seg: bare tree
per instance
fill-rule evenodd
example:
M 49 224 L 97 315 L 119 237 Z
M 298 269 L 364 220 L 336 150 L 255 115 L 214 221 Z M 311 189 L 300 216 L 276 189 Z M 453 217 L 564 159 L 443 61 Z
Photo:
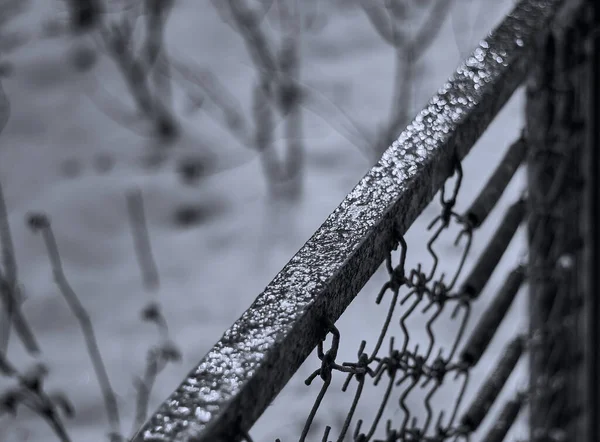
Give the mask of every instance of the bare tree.
M 409 121 L 412 116 L 413 91 L 415 79 L 415 65 L 434 41 L 452 6 L 454 0 L 387 0 L 380 2 L 374 2 L 367 0 L 360 0 L 360 5 L 371 23 L 383 40 L 393 48 L 395 55 L 395 69 L 392 102 L 388 120 L 382 124 L 374 146 L 374 151 L 377 158 L 389 147 Z M 409 24 L 414 18 L 410 11 L 416 9 L 424 8 L 425 19 L 413 35 L 409 30 Z
M 253 88 L 253 135 L 243 140 L 259 152 L 271 194 L 276 195 L 283 185 L 287 192 L 287 198 L 296 199 L 301 195 L 304 160 L 302 125 L 301 90 L 299 86 L 301 62 L 301 36 L 302 10 L 299 2 L 286 0 L 262 1 L 257 9 L 251 9 L 246 1 L 229 0 L 222 2 L 214 0 L 212 2 L 224 21 L 242 37 L 256 72 L 256 82 Z M 271 6 L 275 7 L 278 17 L 280 32 L 280 42 L 275 42 L 268 38 L 261 25 Z M 275 113 L 283 120 L 285 146 L 283 158 L 279 158 L 274 141 L 275 123 Z

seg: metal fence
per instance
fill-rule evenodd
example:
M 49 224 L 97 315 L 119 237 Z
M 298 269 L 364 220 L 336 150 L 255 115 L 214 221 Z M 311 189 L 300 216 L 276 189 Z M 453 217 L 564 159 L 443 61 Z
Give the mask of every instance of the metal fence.
M 133 441 L 250 441 L 250 429 L 315 347 L 319 358 L 307 385 L 320 379 L 321 385 L 299 438 L 304 441 L 335 375 L 347 378 L 342 389 L 354 389 L 347 403 L 349 411 L 336 439 L 399 441 L 471 440 L 519 361 L 529 354 L 530 386 L 518 391 L 494 416 L 494 423 L 481 440 L 502 441 L 524 405 L 529 408 L 530 441 L 599 441 L 598 342 L 598 216 L 598 84 L 597 8 L 594 1 L 523 0 L 463 63 L 330 216 L 140 430 Z M 517 88 L 525 82 L 527 91 L 526 122 L 521 138 L 513 142 L 478 196 L 464 213 L 457 213 L 454 207 L 461 188 L 462 160 Z M 334 324 L 383 262 L 390 276 L 374 301 L 390 306 L 376 343 L 361 342 L 355 361 L 337 361 L 340 333 Z M 464 402 L 470 371 L 480 360 L 523 283 L 529 284 L 530 330 L 518 328 L 502 354 L 495 356 L 495 367 L 468 404 Z M 528 187 L 508 210 L 473 267 L 463 276 L 472 238 L 493 209 L 522 162 L 528 166 Z M 470 319 L 472 308 L 521 223 L 527 222 L 528 257 L 516 265 L 481 316 Z M 440 189 L 442 209 L 430 226 L 430 239 L 426 246 L 433 265 L 406 269 L 407 246 L 402 236 Z M 439 274 L 436 243 L 452 224 L 460 227 L 461 256 L 452 275 Z M 386 385 L 372 422 L 358 421 L 354 415 L 364 389 L 380 382 Z M 443 312 L 450 312 L 456 326 L 450 345 L 439 349 L 433 327 Z M 428 338 L 424 345 L 416 345 L 406 320 L 417 310 L 429 316 L 421 325 Z M 444 411 L 432 407 L 441 384 L 455 386 L 455 401 Z M 406 399 L 420 389 L 425 411 L 417 419 Z M 404 412 L 401 419 L 383 421 L 383 410 L 394 399 Z M 334 437 L 328 426 L 318 438 L 326 442 Z M 474 331 L 466 335 L 467 320 L 476 320 Z M 454 174 L 453 184 L 444 190 L 444 183 Z M 391 256 L 397 250 L 398 262 Z

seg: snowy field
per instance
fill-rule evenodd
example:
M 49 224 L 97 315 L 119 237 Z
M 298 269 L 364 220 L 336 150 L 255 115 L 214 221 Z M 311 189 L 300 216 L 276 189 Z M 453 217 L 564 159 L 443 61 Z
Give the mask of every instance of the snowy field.
M 121 410 L 125 433 L 129 434 L 134 411 L 133 376 L 142 374 L 147 348 L 156 342 L 156 330 L 139 320 L 139 309 L 153 296 L 161 300 L 172 337 L 184 353 L 182 363 L 166 367 L 152 393 L 150 409 L 155 409 L 239 316 L 368 170 L 369 164 L 361 152 L 328 123 L 306 110 L 307 171 L 304 199 L 294 207 L 269 205 L 259 163 L 252 151 L 237 144 L 225 131 L 201 113 L 185 119 L 183 136 L 170 151 L 164 166 L 153 171 L 141 166 L 151 141 L 111 120 L 99 102 L 119 108 L 129 105 L 126 90 L 111 61 L 104 57 L 90 74 L 77 73 L 69 62 L 73 41 L 34 39 L 10 57 L 16 73 L 2 83 L 11 104 L 10 120 L 0 138 L 0 177 L 6 197 L 20 275 L 27 297 L 23 310 L 36 333 L 50 370 L 46 388 L 65 391 L 78 412 L 68 425 L 74 441 L 103 441 L 108 427 L 99 389 L 79 328 L 55 286 L 42 240 L 24 225 L 25 214 L 33 210 L 49 213 L 69 281 L 90 313 Z M 322 30 L 304 35 L 303 82 L 331 99 L 369 132 L 388 114 L 392 84 L 393 54 L 373 29 L 362 11 L 346 2 L 317 2 L 326 21 Z M 223 24 L 207 0 L 178 0 L 168 23 L 166 40 L 170 53 L 211 68 L 245 108 L 249 108 L 250 83 L 255 76 L 241 39 Z M 413 113 L 420 109 L 476 43 L 512 8 L 511 0 L 457 0 L 451 19 L 446 21 L 435 43 L 419 63 Z M 463 188 L 458 201 L 459 212 L 467 206 L 510 142 L 518 137 L 522 123 L 523 96 L 517 93 L 466 159 Z M 319 364 L 314 354 L 250 432 L 255 441 L 297 440 L 320 384 L 308 388 L 302 382 Z M 361 339 L 373 342 L 385 313 L 374 304 L 374 297 L 386 277 L 380 270 L 338 322 L 342 335 L 341 359 L 352 360 Z M 125 193 L 138 185 L 142 189 L 154 254 L 162 281 L 158 294 L 149 295 L 142 286 L 126 212 Z M 44 422 L 24 409 L 16 419 L 0 417 L 0 442 L 44 442 L 54 440 Z M 182 184 L 174 170 L 178 159 L 208 152 L 216 159 L 217 171 L 192 187 Z M 520 297 L 486 357 L 474 371 L 474 380 L 486 375 L 500 348 L 525 321 L 525 299 Z M 320 440 L 324 424 L 339 425 L 351 401 L 352 390 L 342 396 L 332 387 L 328 405 L 322 408 L 308 440 Z M 425 249 L 427 223 L 439 212 L 437 198 L 408 232 L 409 265 L 428 260 Z M 516 198 L 524 181 L 520 173 L 475 239 L 467 270 L 497 225 L 500 215 Z M 44 19 L 60 10 L 59 1 L 37 0 L 12 26 L 35 34 Z M 522 253 L 518 243 L 506 256 L 474 309 L 475 318 Z M 200 209 L 200 222 L 188 228 L 176 225 L 174 213 L 187 204 Z M 21 368 L 31 363 L 16 339 L 12 339 L 8 355 Z M 449 263 L 458 256 L 448 236 L 442 247 Z M 110 171 L 98 171 L 97 162 L 108 155 L 116 160 Z M 358 414 L 373 410 L 365 396 Z M 397 406 L 390 406 L 390 416 L 401 416 Z M 184 107 L 183 98 L 175 95 L 175 107 Z M 454 327 L 449 321 L 439 321 L 443 327 Z

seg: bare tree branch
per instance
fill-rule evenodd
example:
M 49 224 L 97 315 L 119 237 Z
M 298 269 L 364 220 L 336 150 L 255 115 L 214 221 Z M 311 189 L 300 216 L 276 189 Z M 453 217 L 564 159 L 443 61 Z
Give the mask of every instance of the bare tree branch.
M 390 146 L 408 122 L 411 116 L 412 92 L 414 81 L 414 63 L 409 53 L 401 50 L 395 50 L 395 60 L 396 66 L 395 71 L 392 100 L 390 113 L 387 122 L 379 136 L 375 149 L 376 154 L 379 156 Z
M 181 351 L 170 341 L 167 322 L 157 302 L 151 302 L 142 309 L 142 320 L 156 325 L 159 332 L 160 344 L 148 350 L 146 364 L 143 376 L 135 380 L 134 385 L 137 391 L 135 416 L 131 433 L 135 434 L 147 418 L 150 395 L 157 377 L 169 362 L 176 362 L 181 360 Z M 141 190 L 135 189 L 127 194 L 128 217 L 131 225 L 135 251 L 142 274 L 142 278 L 145 290 L 152 291 L 159 289 L 159 277 L 157 267 L 153 255 L 147 225 Z
M 22 301 L 18 284 L 17 267 L 6 205 L 3 190 L 0 182 L 0 245 L 2 252 L 3 271 L 0 271 L 0 298 L 3 309 L 3 315 L 7 318 L 3 323 L 2 335 L 0 337 L 0 352 L 5 352 L 7 347 L 10 336 L 10 325 L 13 325 L 17 334 L 22 342 L 26 350 L 31 354 L 37 354 L 40 350 L 34 334 L 21 311 L 20 305 Z
M 301 91 L 297 85 L 300 74 L 300 49 L 301 21 L 299 7 L 294 1 L 294 8 L 289 8 L 284 0 L 280 0 L 278 4 L 281 16 L 280 20 L 284 33 L 278 59 L 281 72 L 281 78 L 278 84 L 278 94 L 277 101 L 280 111 L 285 117 L 285 131 L 287 142 L 286 156 L 283 165 L 284 175 L 287 180 L 300 180 L 304 167 L 304 153 L 305 149 L 302 140 L 303 135 L 302 124 Z M 295 186 L 295 192 L 299 192 L 300 186 L 299 181 Z
M 103 26 L 100 32 L 105 44 L 124 77 L 127 85 L 138 106 L 139 111 L 147 115 L 153 115 L 155 104 L 149 87 L 147 83 L 145 71 L 141 63 L 134 59 L 133 55 L 130 50 L 130 31 L 130 24 L 125 21 L 119 25 L 113 24 L 110 28 Z
M 151 69 L 154 65 L 159 55 L 164 48 L 164 31 L 165 25 L 173 5 L 173 0 L 144 0 L 145 14 L 145 40 L 142 48 L 140 52 L 139 61 L 144 64 L 147 70 Z
M 43 387 L 43 382 L 48 373 L 47 367 L 43 363 L 38 363 L 22 374 L 7 360 L 4 353 L 0 351 L 0 370 L 6 376 L 14 378 L 19 382 L 17 386 L 0 393 L 0 416 L 6 412 L 16 415 L 19 405 L 25 406 L 44 419 L 52 429 L 61 442 L 72 442 L 57 410 L 62 410 L 67 417 L 73 417 L 74 410 L 68 398 L 62 393 L 47 394 Z
M 409 38 L 407 33 L 403 32 L 401 27 L 406 26 L 408 17 L 405 3 L 399 0 L 395 1 L 391 0 L 385 5 L 379 6 L 366 0 L 361 0 L 361 5 L 370 22 L 381 37 L 389 44 L 395 48 L 395 63 L 394 88 L 391 111 L 386 124 L 379 134 L 374 148 L 377 155 L 381 154 L 391 143 L 407 123 L 410 118 L 415 65 L 435 40 L 453 4 L 453 0 L 436 0 L 415 35 Z
M 242 37 L 253 62 L 258 71 L 272 78 L 276 77 L 278 73 L 276 58 L 273 51 L 270 46 L 267 38 L 260 28 L 260 18 L 241 0 L 226 0 L 233 19 Z
M 181 361 L 181 353 L 179 349 L 169 338 L 167 323 L 160 309 L 159 305 L 155 303 L 151 303 L 142 310 L 142 320 L 155 323 L 159 330 L 161 342 L 148 350 L 146 365 L 142 377 L 134 379 L 134 385 L 137 391 L 136 402 L 136 410 L 132 430 L 133 435 L 141 427 L 147 418 L 149 402 L 152 389 L 158 376 L 164 369 L 168 363 Z
M 17 279 L 17 263 L 16 263 L 14 247 L 10 230 L 10 226 L 8 220 L 8 213 L 2 187 L 0 183 L 0 244 L 2 260 L 2 265 L 4 272 L 4 278 L 11 288 L 16 287 Z M 5 99 L 7 109 L 9 107 L 8 100 Z M 3 124 L 0 123 L 0 134 L 2 131 Z M 3 94 L 2 90 L 0 84 L 0 94 Z M 3 111 L 9 114 L 9 109 Z M 0 101 L 2 101 L 2 97 L 0 97 Z M 0 109 L 0 114 L 3 113 Z M 7 121 L 8 117 L 5 118 Z
M 252 115 L 254 119 L 255 130 L 254 137 L 254 144 L 259 152 L 261 153 L 260 158 L 267 181 L 270 184 L 281 179 L 280 174 L 279 163 L 276 157 L 277 153 L 274 147 L 273 139 L 274 127 L 274 122 L 273 109 L 270 104 L 265 92 L 265 85 L 261 84 L 257 84 L 253 89 L 253 102 Z
M 106 88 L 94 73 L 90 72 L 87 77 L 87 82 L 85 92 L 92 103 L 106 116 L 114 122 L 139 136 L 150 138 L 153 136 L 152 131 L 152 123 L 138 113 L 132 110 L 118 97 L 110 92 Z
M 240 142 L 246 146 L 251 146 L 251 137 L 248 123 L 242 111 L 241 105 L 236 99 L 210 70 L 194 65 L 189 62 L 184 62 L 174 57 L 171 57 L 171 63 L 174 71 L 184 79 L 200 88 L 203 95 L 213 103 L 222 115 L 221 119 L 229 130 Z
M 242 146 L 249 147 L 254 147 L 255 143 L 249 129 L 250 125 L 241 111 L 241 104 L 236 99 L 210 70 L 194 64 L 188 61 L 182 61 L 182 57 L 170 55 L 170 57 L 174 73 L 184 80 L 200 88 L 200 93 L 205 98 L 202 102 L 202 106 L 206 111 L 235 136 Z M 331 126 L 366 155 L 373 141 L 346 112 L 318 90 L 281 73 L 279 77 L 293 83 L 297 89 L 299 105 L 308 111 L 318 116 Z M 278 127 L 279 121 L 273 123 L 273 128 Z M 270 105 L 269 99 L 262 105 Z M 209 104 L 213 104 L 213 109 L 207 108 Z M 185 85 L 179 84 L 185 89 Z
M 127 209 L 134 242 L 134 247 L 142 275 L 143 284 L 145 289 L 149 291 L 156 291 L 159 287 L 159 276 L 156 264 L 153 257 L 146 219 L 142 194 L 139 188 L 127 193 Z
M 394 46 L 396 43 L 393 31 L 392 20 L 388 13 L 383 5 L 379 5 L 371 0 L 360 0 L 360 5 L 374 28 L 383 40 Z
M 232 17 L 232 13 L 225 1 L 221 0 L 210 0 L 213 6 L 219 15 L 222 21 L 232 28 L 235 32 L 240 32 L 239 26 L 237 24 L 236 20 Z M 261 4 L 261 11 L 253 11 L 256 21 L 260 24 L 268 14 L 271 8 L 275 2 L 275 0 L 265 0 L 260 2 Z
M 5 127 L 9 119 L 10 113 L 10 102 L 7 97 L 2 86 L 2 82 L 0 80 L 0 135 Z
M 435 40 L 454 3 L 454 0 L 436 0 L 426 19 L 425 23 L 420 27 L 417 33 L 413 38 L 407 49 L 413 56 L 414 63 L 420 59 Z
M 133 51 L 132 37 L 133 33 L 133 19 L 124 14 L 119 21 L 110 24 L 100 23 L 98 29 L 101 41 L 120 71 L 140 113 L 153 122 L 155 133 L 165 141 L 169 141 L 177 136 L 179 132 L 179 127 L 174 116 L 163 101 L 153 92 L 148 82 L 150 68 L 162 51 L 163 28 L 169 9 L 153 4 L 158 0 L 146 0 L 152 5 L 148 7 L 146 40 L 142 56 L 136 57 Z M 169 76 L 157 76 L 158 86 L 168 100 L 171 90 L 166 88 L 163 82 Z
M 58 247 L 48 217 L 43 214 L 34 214 L 29 216 L 29 223 L 34 231 L 40 231 L 45 244 L 56 283 L 63 297 L 79 323 L 85 340 L 87 349 L 100 386 L 111 430 L 110 435 L 111 441 L 116 442 L 122 441 L 118 403 L 102 358 L 91 320 L 88 313 L 69 283 L 64 273 Z

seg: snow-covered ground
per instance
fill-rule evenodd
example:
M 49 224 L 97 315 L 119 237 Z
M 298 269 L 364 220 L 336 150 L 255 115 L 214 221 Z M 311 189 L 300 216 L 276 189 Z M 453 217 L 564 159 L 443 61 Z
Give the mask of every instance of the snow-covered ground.
M 170 159 L 158 171 L 140 167 L 151 141 L 116 123 L 97 107 L 100 99 L 118 109 L 129 104 L 124 87 L 110 60 L 102 59 L 92 74 L 77 73 L 68 62 L 73 43 L 66 40 L 34 40 L 10 57 L 15 65 L 15 75 L 2 83 L 11 103 L 11 118 L 0 138 L 0 177 L 6 197 L 22 283 L 28 298 L 23 308 L 38 337 L 49 367 L 48 388 L 65 391 L 78 411 L 69 426 L 74 441 L 102 441 L 108 428 L 100 393 L 77 323 L 56 289 L 41 238 L 25 227 L 24 218 L 29 211 L 44 211 L 50 215 L 68 278 L 91 315 L 128 433 L 134 410 L 133 376 L 142 374 L 147 348 L 156 342 L 155 329 L 139 320 L 139 310 L 151 296 L 143 290 L 127 218 L 125 192 L 138 185 L 143 191 L 155 259 L 160 272 L 161 284 L 159 294 L 173 339 L 183 350 L 182 364 L 167 366 L 153 391 L 150 408 L 154 410 L 238 317 L 367 171 L 369 164 L 354 145 L 313 114 L 306 112 L 307 175 L 304 200 L 294 208 L 269 206 L 258 159 L 202 113 L 185 120 L 183 136 L 170 151 Z M 317 2 L 328 22 L 321 31 L 304 35 L 303 82 L 331 98 L 367 130 L 373 130 L 389 110 L 394 56 L 358 8 Z M 212 69 L 247 110 L 254 73 L 241 39 L 222 23 L 207 0 L 178 0 L 168 26 L 166 40 L 171 53 Z M 417 111 L 452 72 L 463 55 L 512 8 L 509 0 L 458 0 L 452 16 L 458 31 L 460 52 L 449 19 L 420 65 L 413 112 Z M 318 389 L 318 383 L 309 389 L 302 382 L 318 363 L 313 355 L 250 432 L 256 441 L 296 440 Z M 518 136 L 522 122 L 522 95 L 516 94 L 465 161 L 465 179 L 457 208 L 465 208 L 509 143 Z M 373 342 L 383 317 L 373 298 L 386 276 L 379 271 L 339 321 L 342 338 L 341 359 L 352 360 L 361 339 Z M 54 437 L 39 418 L 23 410 L 17 419 L 0 417 L 0 441 L 51 441 Z M 208 151 L 216 156 L 218 171 L 192 187 L 182 184 L 174 171 L 177 158 Z M 495 359 L 494 353 L 525 321 L 525 302 L 520 298 L 486 358 L 474 371 L 474 380 L 486 374 Z M 341 396 L 331 388 L 329 405 L 322 407 L 310 440 L 320 440 L 324 424 L 337 425 L 350 403 L 352 391 Z M 408 234 L 410 264 L 429 259 L 425 252 L 426 225 L 438 210 L 437 201 L 427 209 Z M 27 13 L 19 17 L 14 28 L 36 33 L 42 20 L 57 11 L 59 2 L 35 0 Z M 475 240 L 468 266 L 482 249 L 502 212 L 521 190 L 521 173 Z M 474 310 L 475 318 L 520 255 L 520 247 L 512 247 Z M 190 204 L 202 209 L 203 221 L 189 228 L 179 228 L 173 220 L 176 209 Z M 8 353 L 12 361 L 24 368 L 30 361 L 14 338 Z M 100 173 L 94 165 L 101 155 L 110 155 L 116 162 L 108 173 Z M 448 237 L 443 246 L 449 260 L 457 256 Z M 365 396 L 360 412 L 374 409 Z M 453 326 L 447 321 L 439 321 L 444 328 Z M 183 101 L 176 95 L 176 107 Z M 391 415 L 400 413 L 390 406 Z

